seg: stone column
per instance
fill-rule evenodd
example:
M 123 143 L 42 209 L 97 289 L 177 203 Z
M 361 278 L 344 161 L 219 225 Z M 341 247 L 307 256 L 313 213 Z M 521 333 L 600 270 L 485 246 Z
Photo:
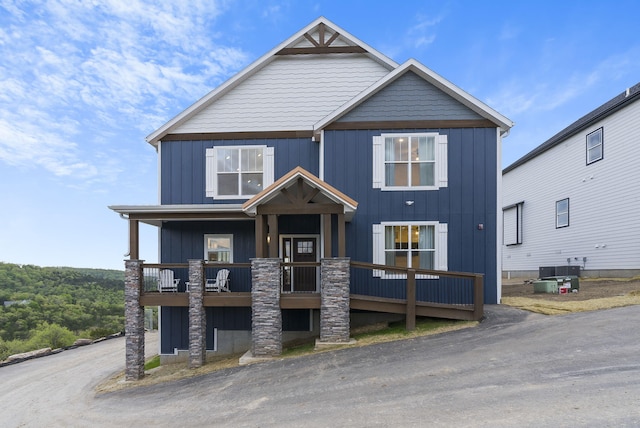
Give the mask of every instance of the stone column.
M 189 368 L 197 368 L 202 366 L 206 361 L 206 314 L 203 301 L 204 293 L 204 260 L 189 260 L 189 345 L 189 359 L 188 364 Z
M 321 260 L 321 304 L 320 327 L 320 342 L 327 342 L 346 343 L 350 341 L 350 258 L 326 258 Z
M 282 353 L 282 315 L 280 307 L 281 268 L 279 258 L 256 258 L 251 260 L 252 266 L 252 344 L 251 351 L 254 357 L 268 357 L 277 356 Z
M 144 309 L 140 304 L 140 297 L 143 277 L 142 272 L 142 260 L 125 260 L 125 329 L 126 347 L 125 380 L 141 380 L 144 376 L 145 349 L 144 338 Z

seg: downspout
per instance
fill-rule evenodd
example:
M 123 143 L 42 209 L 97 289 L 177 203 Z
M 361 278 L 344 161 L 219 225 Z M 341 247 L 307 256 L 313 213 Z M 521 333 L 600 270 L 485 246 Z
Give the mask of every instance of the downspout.
M 507 137 L 510 131 L 508 128 L 506 131 L 501 132 L 500 128 L 496 128 L 497 140 L 497 164 L 496 201 L 496 250 L 496 277 L 497 299 L 497 303 L 501 304 L 502 286 L 502 263 L 503 237 L 503 216 L 497 214 L 502 212 L 502 159 L 502 138 Z
M 127 241 L 128 250 L 127 253 L 124 254 L 123 257 L 129 257 L 131 251 L 129 239 Z M 128 221 L 129 219 L 128 215 L 123 213 L 119 213 L 120 218 L 121 218 L 124 220 Z

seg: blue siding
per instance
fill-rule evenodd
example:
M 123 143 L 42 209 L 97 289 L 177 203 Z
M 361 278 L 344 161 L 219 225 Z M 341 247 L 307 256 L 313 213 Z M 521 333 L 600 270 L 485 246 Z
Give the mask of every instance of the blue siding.
M 378 121 L 401 120 L 467 120 L 484 119 L 479 115 L 412 72 L 407 72 L 385 87 L 338 120 L 340 122 Z
M 276 180 L 297 166 L 301 166 L 313 174 L 318 176 L 318 143 L 313 142 L 310 138 L 295 138 L 293 139 L 268 139 L 234 140 L 167 141 L 161 142 L 161 204 L 177 204 L 238 203 L 243 202 L 238 200 L 220 200 L 206 197 L 205 169 L 206 149 L 219 146 L 262 145 L 274 147 L 275 168 L 274 173 Z
M 496 261 L 497 152 L 496 132 L 495 128 L 466 128 L 458 129 L 353 130 L 325 132 L 325 181 L 359 202 L 358 211 L 346 228 L 347 238 L 346 243 L 348 256 L 354 260 L 372 262 L 372 225 L 385 221 L 436 221 L 448 224 L 448 269 L 452 271 L 483 273 L 485 277 L 485 303 L 496 303 L 498 299 L 495 285 L 497 268 Z M 372 137 L 385 132 L 437 132 L 448 135 L 448 187 L 435 191 L 383 191 L 372 188 Z M 403 287 L 394 288 L 393 281 L 385 280 L 378 285 L 370 276 L 367 287 L 376 288 L 384 295 L 401 298 L 405 293 Z M 414 206 L 406 206 L 405 200 L 415 200 Z M 478 229 L 478 224 L 483 224 L 483 230 Z

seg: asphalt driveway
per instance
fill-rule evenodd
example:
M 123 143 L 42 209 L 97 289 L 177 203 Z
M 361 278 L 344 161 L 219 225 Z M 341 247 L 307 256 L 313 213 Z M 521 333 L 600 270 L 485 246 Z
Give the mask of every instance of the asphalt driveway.
M 329 427 L 416 426 L 494 427 L 511 426 L 561 427 L 590 426 L 640 426 L 640 306 L 552 317 L 531 314 L 502 306 L 487 307 L 487 318 L 479 327 L 428 337 L 351 349 L 230 369 L 192 379 L 96 396 L 92 388 L 113 371 L 122 370 L 124 359 L 124 340 L 116 339 L 86 348 L 94 348 L 92 359 L 85 361 L 80 349 L 0 369 L 0 419 L 2 426 L 214 426 L 253 427 L 293 426 Z

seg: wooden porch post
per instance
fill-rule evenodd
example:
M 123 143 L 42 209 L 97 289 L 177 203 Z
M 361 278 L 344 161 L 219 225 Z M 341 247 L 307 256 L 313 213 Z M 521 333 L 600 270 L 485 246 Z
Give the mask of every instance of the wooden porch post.
M 474 279 L 474 309 L 473 316 L 474 320 L 481 320 L 483 316 L 484 304 L 483 277 L 482 275 L 481 275 L 476 275 Z
M 341 213 L 337 215 L 338 221 L 338 257 L 342 258 L 346 257 L 345 226 L 345 214 Z
M 139 260 L 139 221 L 129 219 L 129 260 Z
M 269 235 L 270 241 L 268 244 L 268 258 L 278 258 L 278 241 L 279 237 L 278 228 L 278 220 L 277 215 L 273 214 L 268 214 L 268 221 Z
M 256 215 L 255 220 L 256 257 L 257 258 L 264 258 L 266 255 L 266 236 L 265 217 L 262 215 Z
M 331 230 L 332 222 L 332 214 L 323 214 L 324 230 L 324 258 L 332 258 L 332 243 L 331 239 L 332 235 L 332 228 Z
M 408 269 L 407 272 L 406 297 L 406 330 L 415 330 L 416 326 L 416 283 L 415 276 L 416 274 L 415 269 Z

